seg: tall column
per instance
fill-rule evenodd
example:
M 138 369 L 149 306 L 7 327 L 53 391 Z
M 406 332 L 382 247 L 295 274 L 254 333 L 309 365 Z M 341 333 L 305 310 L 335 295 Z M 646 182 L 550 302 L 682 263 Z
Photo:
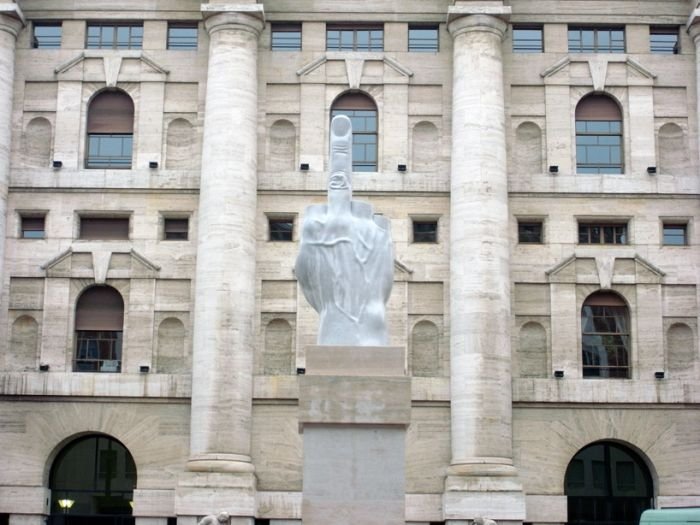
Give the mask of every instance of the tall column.
M 4 272 L 5 236 L 7 217 L 7 203 L 10 163 L 11 134 L 12 126 L 11 120 L 12 112 L 15 55 L 16 39 L 23 25 L 23 16 L 17 4 L 0 4 L 0 233 L 0 293 L 4 290 L 6 280 Z
M 258 37 L 264 26 L 262 5 L 203 4 L 205 26 L 210 36 L 199 206 L 198 211 L 199 221 L 195 292 L 190 459 L 187 465 L 189 471 L 253 473 L 250 452 L 252 413 L 252 381 L 254 346 L 253 322 L 255 314 L 255 225 L 257 178 L 257 53 Z
M 696 79 L 696 112 L 697 118 L 696 122 L 697 136 L 697 154 L 695 161 L 699 167 L 700 165 L 700 1 L 691 14 L 687 24 L 688 32 L 695 45 Z
M 450 276 L 451 340 L 451 432 L 452 459 L 447 475 L 444 499 L 445 517 L 451 523 L 480 516 L 498 520 L 519 522 L 524 518 L 524 498 L 512 459 L 510 301 L 508 206 L 502 43 L 510 8 L 490 2 L 487 7 L 475 1 L 463 1 L 448 10 L 448 28 L 454 39 L 451 195 Z

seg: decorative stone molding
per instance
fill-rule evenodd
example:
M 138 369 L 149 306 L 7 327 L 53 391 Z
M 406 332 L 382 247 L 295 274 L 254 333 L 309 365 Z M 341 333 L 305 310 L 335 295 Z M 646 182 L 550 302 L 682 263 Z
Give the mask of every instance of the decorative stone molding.
M 381 53 L 367 52 L 369 53 L 341 52 L 329 52 L 316 58 L 296 71 L 297 77 L 304 77 L 312 73 L 329 61 L 344 61 L 349 87 L 352 89 L 358 89 L 362 83 L 364 67 L 365 62 L 381 62 L 395 71 L 400 75 L 399 83 L 407 83 L 414 73 L 411 69 L 401 63 L 396 59 Z
M 15 3 L 0 3 L 0 30 L 9 32 L 16 38 L 22 27 L 26 25 L 26 20 L 19 6 Z
M 544 83 L 548 85 L 567 85 L 572 84 L 570 76 L 570 66 L 577 64 L 584 64 L 588 66 L 593 87 L 596 92 L 606 91 L 609 63 L 622 63 L 626 65 L 628 73 L 626 85 L 653 85 L 657 75 L 636 60 L 625 56 L 620 57 L 613 55 L 592 54 L 581 58 L 569 56 L 560 59 L 539 74 L 544 79 Z M 558 75 L 561 71 L 562 75 Z
M 109 251 L 98 247 L 81 246 L 74 249 L 70 248 L 55 257 L 40 267 L 46 272 L 46 277 L 52 277 L 93 279 L 99 284 L 105 283 L 106 279 L 156 278 L 160 270 L 160 266 L 152 262 L 144 256 L 132 249 L 115 248 Z M 125 260 L 118 261 L 112 256 L 123 255 L 128 256 L 128 265 Z M 85 260 L 81 261 L 81 256 L 87 256 L 91 264 L 91 268 L 84 265 Z
M 210 35 L 213 33 L 222 29 L 235 29 L 247 31 L 254 33 L 256 37 L 263 31 L 265 22 L 264 11 L 262 4 L 202 4 L 201 9 L 202 14 L 205 21 L 205 27 Z
M 610 289 L 613 284 L 661 284 L 666 273 L 637 254 L 632 256 L 623 254 L 600 256 L 581 255 L 573 254 L 545 272 L 548 282 L 553 283 L 588 284 L 596 284 L 605 289 Z
M 104 81 L 108 87 L 115 87 L 119 80 L 119 76 L 122 68 L 122 63 L 126 60 L 137 60 L 144 64 L 158 74 L 156 78 L 151 80 L 161 81 L 165 81 L 170 71 L 157 63 L 141 51 L 86 50 L 82 52 L 77 56 L 70 60 L 58 66 L 54 69 L 54 73 L 58 76 L 66 73 L 82 62 L 87 59 L 102 59 L 104 70 Z

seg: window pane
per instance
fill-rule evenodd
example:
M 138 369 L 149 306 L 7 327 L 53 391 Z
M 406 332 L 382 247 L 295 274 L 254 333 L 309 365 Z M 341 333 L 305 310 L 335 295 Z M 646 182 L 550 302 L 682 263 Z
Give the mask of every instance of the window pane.
M 33 47 L 36 48 L 48 49 L 55 48 L 60 48 L 61 44 L 61 38 L 62 28 L 60 24 L 54 25 L 35 25 L 34 30 Z
M 293 241 L 293 220 L 285 219 L 276 219 L 274 220 L 269 220 L 269 241 Z
M 168 49 L 181 50 L 188 50 L 197 49 L 198 29 L 196 25 L 190 26 L 169 26 L 168 31 Z
M 409 27 L 409 41 L 408 48 L 409 52 L 437 52 L 439 49 L 439 35 L 437 27 L 426 28 L 426 27 Z
M 437 221 L 413 221 L 413 242 L 418 243 L 433 243 L 437 242 Z
M 523 243 L 542 243 L 542 223 L 518 223 L 518 242 Z
M 674 245 L 681 246 L 687 244 L 686 239 L 686 233 L 687 227 L 684 225 L 664 225 L 663 230 L 663 245 Z

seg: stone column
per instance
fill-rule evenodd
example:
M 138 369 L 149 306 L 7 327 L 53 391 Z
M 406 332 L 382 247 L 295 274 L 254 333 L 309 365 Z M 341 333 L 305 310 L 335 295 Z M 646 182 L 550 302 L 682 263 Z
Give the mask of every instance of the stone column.
M 501 521 L 520 521 L 525 518 L 523 494 L 512 459 L 512 420 L 510 313 L 509 232 L 502 43 L 510 8 L 490 2 L 489 6 L 464 1 L 449 9 L 448 28 L 454 39 L 452 133 L 450 275 L 451 361 L 451 431 L 452 459 L 447 474 L 444 499 L 445 518 L 451 523 L 480 516 Z
M 253 321 L 255 314 L 255 223 L 257 187 L 257 55 L 258 37 L 264 26 L 262 5 L 203 4 L 202 9 L 210 39 L 201 173 L 194 315 L 190 459 L 187 465 L 189 471 L 253 473 L 250 456 L 252 407 L 252 383 L 254 340 Z
M 5 249 L 5 235 L 7 219 L 7 201 L 9 178 L 11 138 L 12 123 L 11 123 L 14 81 L 15 50 L 17 37 L 23 25 L 24 19 L 19 7 L 15 4 L 0 4 L 0 230 L 1 234 L 0 239 L 0 291 L 4 291 L 6 281 L 4 273 L 5 261 L 4 257 Z
M 692 12 L 688 21 L 687 26 L 688 32 L 695 45 L 696 75 L 696 112 L 697 118 L 696 122 L 697 138 L 697 154 L 695 161 L 696 165 L 700 167 L 700 2 L 697 8 Z

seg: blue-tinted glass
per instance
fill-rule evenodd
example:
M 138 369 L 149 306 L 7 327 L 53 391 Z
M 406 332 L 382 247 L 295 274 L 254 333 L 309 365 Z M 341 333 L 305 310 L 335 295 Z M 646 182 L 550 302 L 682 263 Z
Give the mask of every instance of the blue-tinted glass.
M 100 40 L 100 47 L 112 47 L 115 39 L 114 33 L 116 28 L 109 26 L 107 27 L 103 27 L 101 31 Z
M 668 54 L 676 54 L 679 52 L 678 43 L 678 27 L 672 28 L 652 28 L 650 35 L 650 51 L 653 53 Z
M 341 34 L 341 49 L 346 50 L 353 50 L 353 32 L 349 31 L 342 31 Z
M 61 25 L 34 25 L 34 34 L 33 47 L 46 49 L 55 48 L 60 48 L 61 42 L 61 37 L 62 29 Z
M 408 48 L 409 52 L 437 52 L 439 47 L 438 38 L 438 28 L 413 28 L 409 27 L 409 43 Z
M 172 26 L 168 28 L 168 49 L 186 50 L 187 49 L 196 49 L 197 47 L 198 31 L 197 26 Z
M 272 28 L 272 43 L 271 47 L 273 51 L 292 51 L 301 50 L 301 26 L 297 29 L 293 29 L 286 27 L 283 29 L 276 29 L 274 25 Z M 330 31 L 327 36 L 329 42 L 328 46 L 330 49 L 331 33 L 338 33 L 334 31 Z M 334 45 L 337 45 L 337 38 L 333 38 Z
M 513 51 L 519 53 L 538 53 L 543 51 L 543 45 L 542 28 L 513 28 Z

